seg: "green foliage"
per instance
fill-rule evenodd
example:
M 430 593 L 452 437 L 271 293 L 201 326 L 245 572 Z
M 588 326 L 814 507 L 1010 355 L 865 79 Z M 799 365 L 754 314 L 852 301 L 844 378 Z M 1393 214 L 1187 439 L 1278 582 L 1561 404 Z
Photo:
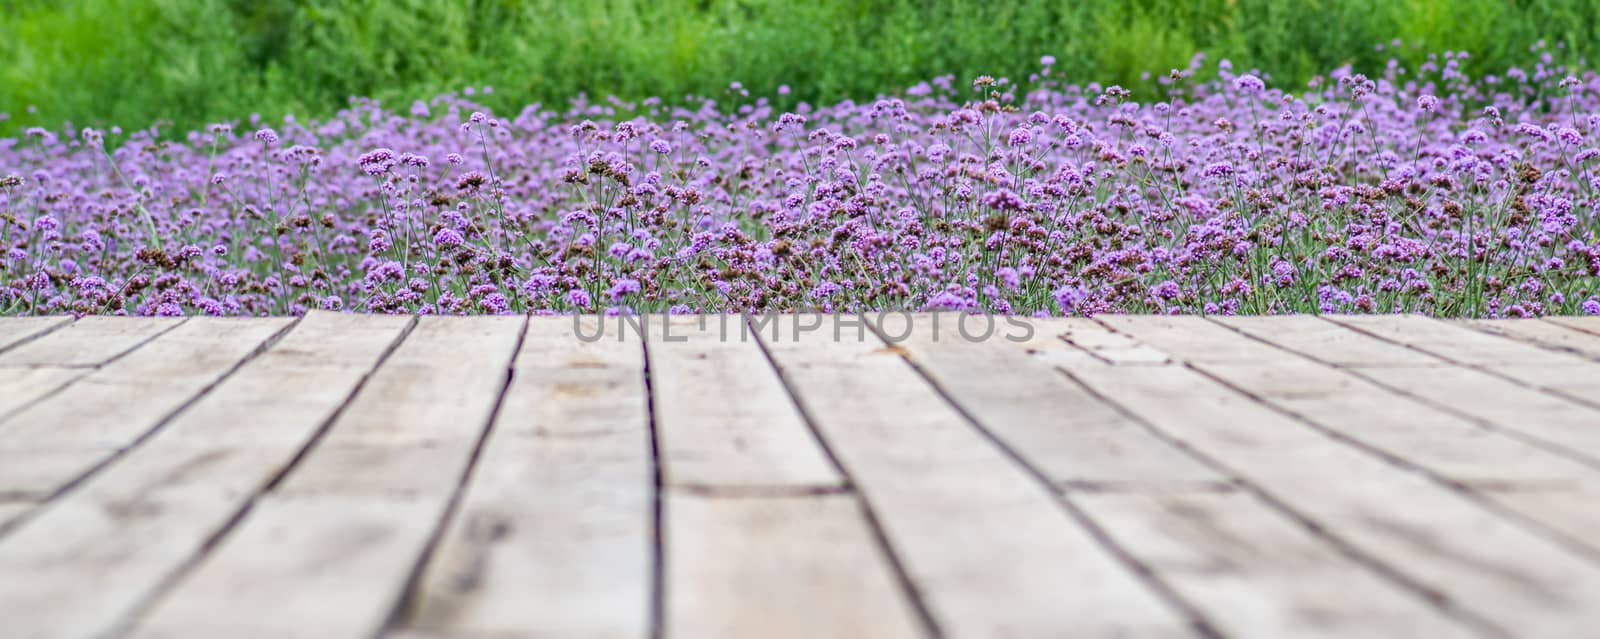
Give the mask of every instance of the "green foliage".
M 1393 54 L 1414 65 L 1429 51 L 1471 51 L 1473 71 L 1492 72 L 1535 62 L 1527 47 L 1540 38 L 1567 44 L 1555 53 L 1577 62 L 1600 42 L 1599 0 L 886 0 L 0 0 L 0 110 L 13 116 L 0 124 L 0 135 L 13 135 L 24 126 L 103 125 L 144 126 L 161 119 L 185 128 L 260 113 L 266 117 L 327 115 L 357 94 L 402 104 L 468 86 L 495 86 L 489 106 L 511 109 L 535 101 L 559 104 L 576 95 L 680 98 L 687 94 L 721 96 L 730 81 L 740 81 L 755 94 L 773 96 L 781 83 L 794 89 L 780 104 L 863 99 L 950 72 L 964 79 L 980 74 L 1023 76 L 1037 69 L 1040 54 L 1058 58 L 1057 72 L 1075 80 L 1120 84 L 1148 96 L 1159 89 L 1154 80 L 1200 51 L 1270 75 L 1276 84 L 1299 83 L 1343 63 L 1376 70 Z M 1373 47 L 1396 37 L 1407 43 L 1399 51 Z

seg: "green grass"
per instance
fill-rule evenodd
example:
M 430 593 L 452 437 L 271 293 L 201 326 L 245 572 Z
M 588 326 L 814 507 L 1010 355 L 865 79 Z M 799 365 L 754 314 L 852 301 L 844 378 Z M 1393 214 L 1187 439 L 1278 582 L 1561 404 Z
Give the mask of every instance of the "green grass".
M 161 119 L 185 128 L 259 113 L 268 118 L 324 116 L 358 94 L 403 104 L 466 86 L 493 85 L 489 105 L 507 109 L 538 101 L 560 104 L 573 95 L 677 98 L 690 93 L 719 96 L 730 81 L 740 81 L 758 95 L 772 95 L 780 83 L 795 90 L 783 103 L 867 98 L 945 73 L 1026 75 L 1043 53 L 1058 57 L 1058 73 L 1076 80 L 1120 84 L 1148 96 L 1158 88 L 1140 75 L 1183 66 L 1197 50 L 1271 73 L 1277 83 L 1298 83 L 1345 62 L 1376 70 L 1392 53 L 1372 46 L 1398 37 L 1407 41 L 1401 57 L 1414 64 L 1428 51 L 1469 50 L 1475 70 L 1494 71 L 1534 61 L 1527 46 L 1540 38 L 1565 42 L 1563 61 L 1575 61 L 1600 44 L 1599 0 L 854 0 L 0 0 L 0 110 L 13 116 L 0 124 L 0 135 L 14 135 L 25 126 L 62 124 L 144 126 Z

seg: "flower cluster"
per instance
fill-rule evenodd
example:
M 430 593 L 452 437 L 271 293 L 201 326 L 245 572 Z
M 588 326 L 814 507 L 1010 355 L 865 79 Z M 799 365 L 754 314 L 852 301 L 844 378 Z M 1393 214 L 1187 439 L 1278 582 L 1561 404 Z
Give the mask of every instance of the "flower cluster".
M 837 311 L 952 309 L 1020 314 L 1394 312 L 1503 317 L 1600 312 L 1600 173 L 1600 76 L 1546 65 L 1476 79 L 1461 72 L 1465 54 L 1446 53 L 1413 70 L 1394 64 L 1372 78 L 1343 67 L 1293 92 L 1220 62 L 1215 81 L 1190 81 L 1203 59 L 1169 75 L 1170 99 L 1144 104 L 1119 87 L 1067 84 L 1043 72 L 1022 82 L 984 77 L 966 87 L 947 76 L 868 103 L 847 102 L 781 113 L 737 88 L 727 92 L 733 103 L 577 102 L 560 112 L 536 105 L 502 119 L 456 94 L 416 103 L 401 114 L 364 99 L 327 121 L 217 125 L 168 141 L 153 130 L 30 131 L 21 139 L 0 140 L 0 314 L 262 315 L 321 309 L 418 313 Z

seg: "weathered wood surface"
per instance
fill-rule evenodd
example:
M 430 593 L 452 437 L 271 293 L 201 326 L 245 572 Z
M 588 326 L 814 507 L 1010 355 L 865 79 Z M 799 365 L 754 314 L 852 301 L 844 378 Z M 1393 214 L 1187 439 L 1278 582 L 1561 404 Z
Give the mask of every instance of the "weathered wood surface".
M 952 636 L 1039 636 L 1058 631 L 1069 618 L 1078 637 L 1184 636 L 1190 633 L 1186 617 L 1094 537 L 1092 531 L 1060 504 L 1048 482 L 1023 466 L 949 405 L 899 353 L 874 335 L 847 334 L 836 340 L 826 333 L 799 333 L 785 326 L 777 339 L 763 338 L 784 377 L 874 514 L 936 625 Z
M 643 350 L 637 335 L 591 342 L 573 339 L 567 319 L 532 318 L 499 414 L 456 511 L 399 624 L 420 637 L 577 637 L 644 639 L 650 636 L 655 602 L 656 539 L 655 474 Z
M 47 497 L 57 493 L 136 444 L 208 390 L 290 325 L 288 319 L 232 319 L 200 318 L 177 324 L 130 319 L 144 330 L 115 331 L 112 318 L 93 318 L 92 334 L 139 335 L 139 339 L 114 339 L 119 349 L 132 343 L 133 351 L 125 355 L 104 346 L 98 339 L 81 339 L 70 326 L 8 354 L 12 355 L 58 353 L 81 365 L 106 362 L 71 385 L 74 392 L 55 393 L 6 416 L 0 423 L 0 495 Z M 57 336 L 71 343 L 55 346 Z M 138 344 L 150 336 L 159 336 L 145 344 Z
M 660 448 L 663 481 L 669 485 L 714 490 L 804 489 L 838 487 L 844 481 L 808 428 L 762 350 L 751 328 L 734 316 L 674 316 L 652 325 L 647 341 L 657 437 Z
M 664 634 L 673 637 L 773 637 L 803 639 L 818 637 L 868 637 L 894 639 L 922 636 L 922 628 L 907 593 L 896 580 L 885 552 L 877 546 L 858 499 L 850 495 L 832 494 L 745 498 L 669 493 L 662 518 L 669 524 L 664 553 L 667 580 L 664 586 Z
M 416 318 L 316 313 L 301 319 L 0 318 L 0 638 L 361 637 L 432 639 L 787 637 L 1589 637 L 1600 624 L 1600 322 L 1598 318 L 1439 321 L 1420 317 L 1128 317 L 996 320 L 993 331 L 949 313 L 850 318 L 648 317 L 639 330 L 614 318 Z
M 286 477 L 263 494 L 242 520 L 140 619 L 134 637 L 173 637 L 197 632 L 210 636 L 280 638 L 376 635 L 403 600 L 418 565 L 425 556 L 498 405 L 524 324 L 523 318 L 459 318 L 423 317 L 332 423 L 327 431 L 288 472 Z M 272 609 L 273 615 L 250 614 Z
M 300 450 L 322 422 L 343 404 L 349 391 L 369 371 L 409 319 L 315 314 L 301 320 L 297 328 L 175 417 L 138 448 L 46 506 L 0 544 L 0 611 L 13 631 L 28 637 L 98 636 L 116 630 L 168 580 L 197 555 Z M 0 443 L 26 448 L 23 441 L 10 439 L 0 429 Z M 195 348 L 214 349 L 226 344 L 196 340 Z M 105 417 L 90 416 L 79 422 L 88 426 Z M 115 385 L 97 392 L 121 392 Z
M 16 346 L 43 335 L 53 330 L 71 324 L 71 317 L 0 317 L 0 352 L 12 349 Z

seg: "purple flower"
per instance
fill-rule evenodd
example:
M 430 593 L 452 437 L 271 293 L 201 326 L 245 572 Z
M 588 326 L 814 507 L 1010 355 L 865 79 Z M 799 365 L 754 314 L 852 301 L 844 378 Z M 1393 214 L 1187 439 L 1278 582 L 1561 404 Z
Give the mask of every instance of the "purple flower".
M 73 278 L 71 285 L 81 294 L 91 293 L 106 288 L 106 282 L 102 277 L 95 276 Z
M 1074 314 L 1079 312 L 1079 308 L 1088 298 L 1087 291 L 1078 286 L 1064 286 L 1055 290 L 1052 295 L 1060 311 L 1065 314 Z
M 403 279 L 405 274 L 405 270 L 402 264 L 397 261 L 389 260 L 381 263 L 368 272 L 366 277 L 366 281 L 371 284 L 376 284 L 389 281 L 399 281 Z
M 454 248 L 460 246 L 464 241 L 462 234 L 454 229 L 448 228 L 442 228 L 435 233 L 433 237 L 433 241 L 435 245 L 441 248 Z
M 1181 295 L 1181 290 L 1178 284 L 1171 280 L 1167 280 L 1158 284 L 1151 288 L 1151 294 L 1158 299 L 1168 301 L 1175 299 Z
M 588 309 L 591 305 L 592 301 L 588 293 L 581 289 L 572 289 L 566 294 L 566 299 L 569 304 L 579 309 Z
M 1582 303 L 1581 308 L 1584 313 L 1590 315 L 1600 315 L 1600 299 L 1593 298 L 1589 298 Z
M 984 205 L 995 210 L 1008 211 L 1022 211 L 1028 209 L 1028 204 L 1015 193 L 1007 189 L 1002 189 L 984 195 L 982 199 Z
M 616 281 L 613 285 L 607 292 L 608 296 L 615 302 L 620 302 L 627 294 L 637 293 L 642 289 L 639 281 L 629 278 L 623 278 Z
M 1369 77 L 1340 68 L 1299 94 L 1271 93 L 1261 78 L 1219 63 L 1208 77 L 1202 59 L 1169 75 L 1164 86 L 1190 77 L 1180 95 L 1136 102 L 1120 87 L 1043 80 L 1057 63 L 1045 55 L 1025 85 L 986 75 L 973 99 L 952 75 L 863 102 L 797 103 L 785 114 L 765 100 L 710 100 L 588 101 L 521 109 L 510 122 L 497 120 L 456 93 L 392 108 L 365 98 L 325 121 L 287 120 L 282 140 L 257 117 L 241 135 L 225 124 L 190 132 L 39 129 L 0 144 L 0 307 L 37 313 L 286 315 L 321 308 L 383 313 L 723 312 L 810 309 L 829 311 L 938 308 L 1013 314 L 1403 312 L 1538 316 L 1594 310 L 1600 253 L 1593 226 L 1600 148 L 1587 148 L 1589 132 L 1600 129 L 1600 98 L 1577 68 L 1551 60 L 1509 80 L 1467 78 L 1457 54 Z M 94 146 L 117 141 L 109 157 Z
M 503 314 L 509 312 L 510 306 L 508 299 L 502 293 L 494 292 L 486 295 L 481 298 L 478 303 L 480 307 L 493 314 Z
M 1027 128 L 1023 127 L 1012 130 L 1008 138 L 1008 145 L 1015 147 L 1027 146 L 1032 140 L 1031 132 Z
M 1551 139 L 1551 134 L 1544 128 L 1535 124 L 1523 122 L 1516 125 L 1515 130 L 1519 134 L 1547 141 Z
M 377 176 L 388 172 L 396 162 L 396 156 L 393 150 L 386 148 L 378 148 L 362 155 L 358 159 L 357 164 L 366 174 Z

